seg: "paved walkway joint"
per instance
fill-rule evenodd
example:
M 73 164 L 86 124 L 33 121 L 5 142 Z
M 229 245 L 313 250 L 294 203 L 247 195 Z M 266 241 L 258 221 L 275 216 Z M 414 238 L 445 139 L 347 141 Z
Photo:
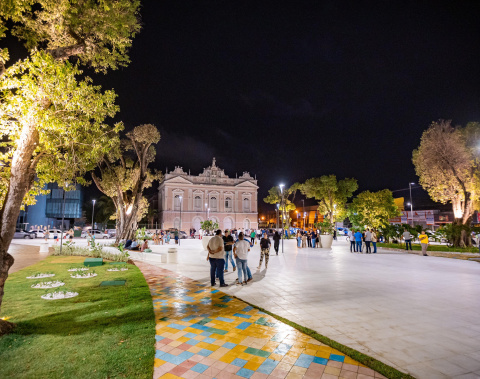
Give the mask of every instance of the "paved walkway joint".
M 237 299 L 206 285 L 164 269 L 141 262 L 137 262 L 149 285 L 153 300 L 156 323 L 156 348 L 154 378 L 216 379 L 245 378 L 259 379 L 266 378 L 286 378 L 290 379 L 305 378 L 354 378 L 363 379 L 384 377 L 338 351 L 310 337 Z

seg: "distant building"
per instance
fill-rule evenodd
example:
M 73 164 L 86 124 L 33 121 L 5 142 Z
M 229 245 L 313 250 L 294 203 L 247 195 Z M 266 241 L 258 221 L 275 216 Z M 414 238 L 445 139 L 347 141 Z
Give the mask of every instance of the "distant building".
M 36 197 L 36 204 L 27 206 L 25 210 L 21 212 L 17 222 L 18 226 L 29 230 L 33 228 L 56 228 L 61 226 L 62 215 L 64 215 L 65 223 L 65 228 L 73 227 L 75 221 L 82 217 L 83 188 L 77 184 L 75 190 L 65 191 L 65 206 L 63 214 L 63 196 L 64 190 L 55 183 L 49 183 L 46 188 L 50 192 L 46 195 L 40 195 Z
M 162 229 L 177 228 L 188 232 L 190 228 L 200 229 L 200 222 L 209 219 L 217 222 L 220 229 L 249 229 L 258 227 L 257 199 L 258 183 L 247 171 L 237 178 L 231 178 L 225 174 L 223 169 L 218 168 L 214 157 L 212 165 L 204 169 L 202 173 L 197 176 L 188 174 L 180 167 L 176 167 L 174 171 L 165 174 L 164 180 L 160 185 L 158 191 L 158 207 L 160 224 Z

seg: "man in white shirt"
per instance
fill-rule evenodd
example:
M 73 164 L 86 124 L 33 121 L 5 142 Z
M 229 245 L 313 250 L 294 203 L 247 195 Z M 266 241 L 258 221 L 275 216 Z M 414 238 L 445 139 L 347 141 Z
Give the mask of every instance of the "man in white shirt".
M 247 284 L 247 257 L 250 250 L 250 244 L 244 240 L 244 236 L 242 232 L 239 235 L 239 241 L 236 242 L 233 249 L 234 255 L 237 263 L 238 271 L 238 280 L 237 285 Z M 243 283 L 242 280 L 242 272 L 243 274 Z
M 370 244 L 372 240 L 372 235 L 370 231 L 370 229 L 367 229 L 365 233 L 365 237 L 366 251 L 367 254 L 371 253 L 371 249 Z
M 349 230 L 348 235 L 350 242 L 350 252 L 356 252 L 355 238 L 353 229 L 351 230 Z
M 209 253 L 206 260 L 209 260 L 211 266 L 210 271 L 211 281 L 211 285 L 214 286 L 215 284 L 215 274 L 219 278 L 220 282 L 220 287 L 227 287 L 224 281 L 224 268 L 225 262 L 224 255 L 225 257 L 224 243 L 221 230 L 217 230 L 215 236 L 208 242 L 207 249 Z
M 403 239 L 405 240 L 406 248 L 407 252 L 408 251 L 408 247 L 409 249 L 409 246 L 411 251 L 412 249 L 411 241 L 412 237 L 409 231 L 405 228 L 405 230 L 403 234 Z

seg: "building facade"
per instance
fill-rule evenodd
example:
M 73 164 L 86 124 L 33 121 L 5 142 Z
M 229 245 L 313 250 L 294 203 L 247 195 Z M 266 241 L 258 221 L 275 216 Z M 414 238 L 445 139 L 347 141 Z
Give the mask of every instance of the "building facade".
M 36 198 L 36 203 L 25 207 L 25 211 L 22 211 L 17 221 L 17 226 L 28 230 L 33 229 L 60 228 L 62 221 L 62 217 L 64 217 L 64 227 L 68 229 L 73 226 L 75 222 L 79 220 L 82 216 L 83 187 L 77 184 L 73 190 L 65 191 L 55 183 L 48 183 L 44 189 L 50 190 L 47 195 L 38 195 Z
M 174 171 L 165 174 L 164 181 L 159 185 L 158 202 L 159 219 L 162 229 L 177 228 L 188 232 L 192 228 L 200 230 L 200 222 L 208 219 L 217 222 L 220 229 L 250 229 L 258 227 L 257 181 L 248 172 L 244 172 L 242 176 L 235 178 L 231 178 L 225 174 L 223 169 L 218 168 L 214 157 L 212 165 L 204 169 L 202 173 L 197 176 L 188 174 L 180 167 L 176 167 Z

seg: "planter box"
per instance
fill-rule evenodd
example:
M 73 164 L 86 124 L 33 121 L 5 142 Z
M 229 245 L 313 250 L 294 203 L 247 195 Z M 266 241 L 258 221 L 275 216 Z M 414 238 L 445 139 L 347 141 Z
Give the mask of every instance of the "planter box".
M 320 235 L 321 245 L 322 243 L 322 248 L 330 249 L 333 241 L 333 236 L 328 234 L 326 235 Z

